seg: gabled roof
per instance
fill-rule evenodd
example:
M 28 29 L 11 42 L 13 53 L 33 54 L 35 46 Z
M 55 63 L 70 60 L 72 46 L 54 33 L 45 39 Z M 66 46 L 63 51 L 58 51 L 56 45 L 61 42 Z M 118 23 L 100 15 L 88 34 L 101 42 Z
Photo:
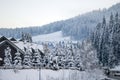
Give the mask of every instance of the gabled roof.
M 4 36 L 3 35 L 0 39 L 0 43 L 1 42 L 5 40 L 9 40 Z
M 13 42 L 9 39 L 5 38 L 7 37 L 2 36 L 0 39 L 0 47 L 5 44 L 7 43 L 8 44 L 19 50 L 21 53 L 26 53 L 23 51 L 25 47 L 26 49 L 29 45 L 29 48 L 33 49 L 34 50 L 34 49 L 38 48 L 41 55 L 44 56 L 43 50 L 42 47 L 43 49 L 42 45 L 39 45 L 31 43 L 25 43 L 21 41 L 15 42 L 13 40 Z M 12 38 L 11 37 L 11 39 L 12 39 Z M 34 52 L 34 51 L 33 51 L 33 52 Z
M 19 52 L 23 54 L 25 52 L 18 47 L 12 42 L 9 40 L 5 40 L 1 42 L 0 43 L 0 47 L 6 43 L 12 46 L 18 50 L 21 51 Z
M 9 39 L 12 41 L 18 41 L 16 39 L 12 37 L 12 38 Z

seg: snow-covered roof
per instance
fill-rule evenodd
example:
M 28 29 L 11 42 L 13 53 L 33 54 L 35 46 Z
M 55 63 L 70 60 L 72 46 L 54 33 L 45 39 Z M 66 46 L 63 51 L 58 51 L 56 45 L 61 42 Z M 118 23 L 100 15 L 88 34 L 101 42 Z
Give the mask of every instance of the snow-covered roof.
M 0 38 L 1 39 L 0 46 L 4 45 L 6 42 L 8 46 L 9 45 L 10 45 L 17 49 L 22 53 L 24 53 L 23 50 L 20 50 L 22 49 L 17 46 L 12 42 L 6 38 L 4 39 L 6 40 L 3 40 Z
M 13 41 L 13 43 L 21 49 L 24 50 L 24 47 L 27 48 L 39 49 L 40 50 L 43 52 L 43 47 L 44 46 L 33 43 L 25 42 L 27 43 L 25 43 L 21 41 Z

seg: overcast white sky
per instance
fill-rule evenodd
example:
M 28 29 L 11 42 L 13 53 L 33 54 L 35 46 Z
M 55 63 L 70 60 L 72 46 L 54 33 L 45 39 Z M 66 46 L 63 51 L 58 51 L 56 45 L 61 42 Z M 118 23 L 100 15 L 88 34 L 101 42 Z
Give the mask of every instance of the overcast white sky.
M 20 27 L 35 26 L 39 26 L 50 23 L 55 21 L 67 19 L 90 11 L 95 10 L 101 8 L 99 9 L 107 8 L 119 2 L 120 2 L 120 0 L 0 0 L 0 28 L 8 28 L 13 27 L 11 28 Z

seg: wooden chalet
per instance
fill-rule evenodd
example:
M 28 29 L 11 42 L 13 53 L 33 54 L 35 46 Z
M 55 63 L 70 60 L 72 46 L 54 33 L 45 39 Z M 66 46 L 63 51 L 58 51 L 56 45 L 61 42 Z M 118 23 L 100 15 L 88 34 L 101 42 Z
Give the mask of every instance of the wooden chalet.
M 5 37 L 3 35 L 0 39 L 0 60 L 1 58 L 0 62 L 0 66 L 3 66 L 4 62 L 5 53 L 4 50 L 8 47 L 10 47 L 11 51 L 12 59 L 13 60 L 15 56 L 15 54 L 17 51 L 18 50 L 21 54 L 22 60 L 23 58 L 24 51 L 22 50 L 11 41 L 12 40 L 16 40 L 12 38 L 13 39 L 9 40 Z

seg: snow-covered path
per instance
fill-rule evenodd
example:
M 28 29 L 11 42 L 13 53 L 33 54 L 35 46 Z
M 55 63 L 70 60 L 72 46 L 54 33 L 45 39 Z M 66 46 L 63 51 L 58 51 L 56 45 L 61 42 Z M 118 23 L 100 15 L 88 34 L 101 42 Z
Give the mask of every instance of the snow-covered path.
M 0 73 L 0 80 L 102 80 L 100 79 L 106 77 L 101 73 L 103 72 L 99 70 L 95 70 L 88 72 L 89 71 L 84 71 L 68 70 L 61 70 L 55 71 L 51 70 L 47 70 L 41 69 L 43 70 L 33 69 L 28 69 L 15 71 L 11 69 L 7 70 L 2 70 L 1 68 Z

